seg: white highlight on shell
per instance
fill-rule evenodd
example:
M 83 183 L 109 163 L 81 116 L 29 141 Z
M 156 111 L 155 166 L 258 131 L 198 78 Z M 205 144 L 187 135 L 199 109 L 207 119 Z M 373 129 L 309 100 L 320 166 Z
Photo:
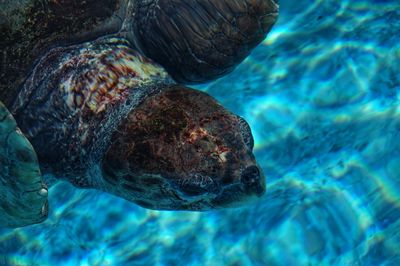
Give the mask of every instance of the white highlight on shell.
M 48 213 L 48 205 L 46 202 L 42 207 L 41 211 L 42 215 L 47 215 Z
M 48 193 L 48 190 L 45 188 L 43 188 L 39 190 L 39 195 L 43 197 L 47 197 Z

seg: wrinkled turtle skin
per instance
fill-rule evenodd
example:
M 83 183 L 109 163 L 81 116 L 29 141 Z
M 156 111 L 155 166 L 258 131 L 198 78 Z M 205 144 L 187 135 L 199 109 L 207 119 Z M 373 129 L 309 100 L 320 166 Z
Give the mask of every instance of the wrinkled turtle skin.
M 182 85 L 211 81 L 232 71 L 261 42 L 277 20 L 278 4 L 272 0 L 139 0 L 2 0 L 0 4 L 0 171 L 0 227 L 18 227 L 43 221 L 48 214 L 47 189 L 41 174 L 65 180 L 80 188 L 94 188 L 119 196 L 149 209 L 166 210 L 189 210 L 200 211 L 238 206 L 260 197 L 265 191 L 265 178 L 253 155 L 253 140 L 250 128 L 244 119 L 228 111 L 210 96 Z

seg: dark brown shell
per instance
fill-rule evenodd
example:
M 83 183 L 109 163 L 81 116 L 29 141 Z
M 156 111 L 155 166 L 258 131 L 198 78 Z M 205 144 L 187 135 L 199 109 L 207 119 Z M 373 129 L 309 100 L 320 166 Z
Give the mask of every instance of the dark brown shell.
M 139 6 L 135 18 L 136 36 L 137 42 L 145 54 L 166 68 L 176 81 L 186 83 L 194 83 L 203 82 L 215 79 L 230 72 L 249 55 L 252 49 L 261 42 L 277 20 L 278 5 L 272 0 L 144 0 L 138 2 Z
M 93 39 L 108 34 L 116 32 L 121 28 L 125 0 L 119 0 L 47 0 L 6 0 L 0 2 L 0 98 L 8 107 L 14 99 L 19 88 L 37 60 L 52 47 L 67 45 Z

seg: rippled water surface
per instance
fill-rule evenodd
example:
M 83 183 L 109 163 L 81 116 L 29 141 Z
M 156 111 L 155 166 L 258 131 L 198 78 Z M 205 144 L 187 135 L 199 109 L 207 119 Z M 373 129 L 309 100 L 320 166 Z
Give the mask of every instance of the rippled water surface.
M 78 190 L 66 183 L 59 183 L 50 189 L 51 210 L 49 218 L 45 223 L 15 230 L 0 230 L 0 265 L 247 265 L 400 265 L 400 17 L 400 1 L 360 1 L 306 0 L 300 1 L 282 0 L 279 22 L 261 46 L 231 75 L 198 88 L 207 91 L 232 111 L 245 117 L 252 127 L 256 142 L 255 153 L 268 178 L 268 192 L 258 203 L 244 208 L 203 213 L 187 212 L 162 212 L 146 210 L 124 200 L 93 190 Z

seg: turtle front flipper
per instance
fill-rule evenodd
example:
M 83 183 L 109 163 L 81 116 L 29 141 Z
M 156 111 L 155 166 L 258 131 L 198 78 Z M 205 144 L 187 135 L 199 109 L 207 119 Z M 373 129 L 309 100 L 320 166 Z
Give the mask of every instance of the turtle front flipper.
M 206 82 L 220 77 L 234 70 L 236 66 L 242 62 L 258 44 L 262 42 L 277 20 L 279 8 L 276 0 L 148 0 L 144 1 L 136 1 L 137 9 L 134 15 L 134 22 L 133 26 L 136 43 L 145 55 L 163 66 L 172 77 L 180 83 L 197 83 Z
M 21 132 L 17 126 L 16 122 L 4 105 L 0 101 L 0 227 L 19 227 L 42 222 L 47 218 L 48 209 L 47 198 L 47 187 L 43 182 L 36 154 L 30 143 Z

